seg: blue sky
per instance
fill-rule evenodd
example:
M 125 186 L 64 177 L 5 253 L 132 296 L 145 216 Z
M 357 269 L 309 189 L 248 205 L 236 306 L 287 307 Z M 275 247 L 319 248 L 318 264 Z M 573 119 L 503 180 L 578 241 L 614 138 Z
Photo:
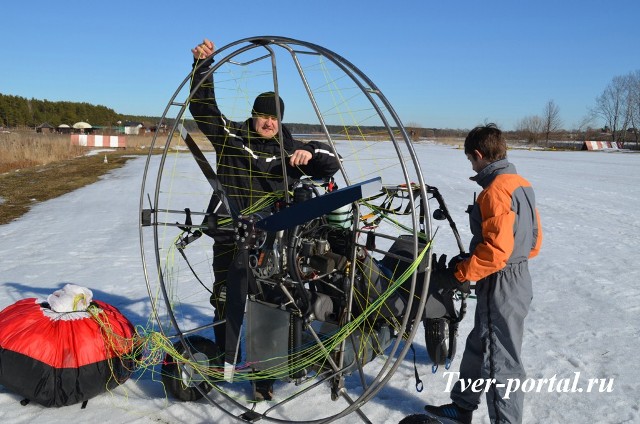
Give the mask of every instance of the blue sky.
M 582 1 L 544 0 L 531 1 L 501 0 L 418 1 L 280 0 L 269 2 L 235 1 L 119 1 L 99 2 L 73 1 L 6 1 L 0 9 L 0 93 L 39 99 L 79 101 L 107 106 L 122 114 L 161 115 L 171 95 L 191 68 L 191 48 L 206 36 L 220 46 L 252 36 L 275 35 L 316 43 L 339 54 L 363 71 L 383 92 L 403 122 L 438 128 L 471 128 L 488 120 L 510 130 L 525 116 L 541 115 L 548 100 L 556 102 L 565 128 L 576 128 L 613 77 L 640 69 L 640 33 L 637 29 L 640 4 L 637 0 Z

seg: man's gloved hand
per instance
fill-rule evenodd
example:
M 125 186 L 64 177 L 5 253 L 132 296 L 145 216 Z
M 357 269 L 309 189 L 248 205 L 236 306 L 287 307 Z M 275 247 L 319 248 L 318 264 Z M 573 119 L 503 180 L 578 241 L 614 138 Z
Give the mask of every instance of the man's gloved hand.
M 464 293 L 470 293 L 470 282 L 466 281 L 462 283 L 454 276 L 455 268 L 453 267 L 448 267 L 444 269 L 434 269 L 431 273 L 430 282 L 435 285 L 435 287 L 449 290 L 454 289 L 458 290 Z

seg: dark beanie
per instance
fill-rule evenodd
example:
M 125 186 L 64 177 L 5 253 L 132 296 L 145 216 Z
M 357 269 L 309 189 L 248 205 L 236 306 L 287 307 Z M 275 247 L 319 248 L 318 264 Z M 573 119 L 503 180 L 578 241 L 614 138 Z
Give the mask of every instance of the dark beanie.
M 254 102 L 253 107 L 252 114 L 260 114 L 264 115 L 277 116 L 276 106 L 275 99 L 275 92 L 264 92 L 257 96 Z M 284 103 L 281 97 L 280 100 L 280 105 L 281 119 L 284 115 Z

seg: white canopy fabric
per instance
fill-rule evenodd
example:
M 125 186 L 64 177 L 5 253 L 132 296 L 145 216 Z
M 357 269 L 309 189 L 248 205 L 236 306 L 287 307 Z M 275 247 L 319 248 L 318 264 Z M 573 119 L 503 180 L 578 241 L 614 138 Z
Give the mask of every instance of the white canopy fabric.
M 70 126 L 66 124 L 62 124 L 57 127 L 59 128 L 70 128 Z
M 74 124 L 73 123 L 73 128 L 76 129 L 89 129 L 93 127 L 89 124 L 85 122 L 78 122 Z

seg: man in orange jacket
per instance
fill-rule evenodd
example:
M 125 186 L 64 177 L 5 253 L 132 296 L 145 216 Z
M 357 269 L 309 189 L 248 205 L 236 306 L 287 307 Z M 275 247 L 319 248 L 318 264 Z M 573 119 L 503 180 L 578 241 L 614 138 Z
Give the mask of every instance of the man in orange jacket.
M 521 423 L 524 393 L 520 391 L 509 392 L 517 379 L 521 384 L 526 376 L 521 360 L 521 351 L 524 321 L 532 299 L 532 285 L 528 267 L 528 259 L 538 255 L 542 240 L 542 233 L 533 190 L 529 182 L 517 174 L 514 166 L 506 160 L 507 146 L 501 131 L 493 124 L 474 128 L 465 139 L 465 153 L 477 175 L 470 179 L 482 186 L 482 191 L 468 210 L 472 235 L 468 257 L 451 263 L 447 269 L 431 273 L 434 284 L 464 289 L 469 281 L 476 281 L 477 302 L 474 327 L 468 337 L 460 366 L 460 375 L 451 392 L 452 403 L 440 406 L 425 406 L 427 413 L 438 418 L 448 418 L 448 422 L 471 423 L 472 415 L 485 391 L 491 423 Z

